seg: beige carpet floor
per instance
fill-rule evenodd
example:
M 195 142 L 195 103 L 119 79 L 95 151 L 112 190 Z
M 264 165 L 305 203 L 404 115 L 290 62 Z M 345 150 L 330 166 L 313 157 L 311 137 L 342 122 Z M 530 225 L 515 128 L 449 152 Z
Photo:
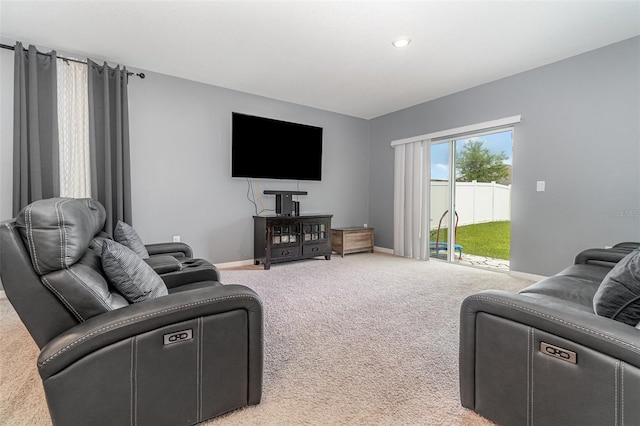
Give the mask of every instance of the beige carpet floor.
M 490 288 L 517 291 L 530 283 L 504 274 L 433 261 L 424 262 L 377 253 L 353 255 L 275 265 L 268 272 L 258 268 L 222 271 L 222 282 L 244 284 L 256 290 L 263 298 L 265 313 L 265 361 L 263 398 L 261 404 L 233 412 L 205 423 L 212 426 L 221 425 L 490 425 L 489 421 L 460 406 L 458 392 L 458 353 L 459 307 L 465 296 Z M 50 425 L 40 379 L 35 366 L 38 350 L 8 302 L 0 299 L 0 425 Z

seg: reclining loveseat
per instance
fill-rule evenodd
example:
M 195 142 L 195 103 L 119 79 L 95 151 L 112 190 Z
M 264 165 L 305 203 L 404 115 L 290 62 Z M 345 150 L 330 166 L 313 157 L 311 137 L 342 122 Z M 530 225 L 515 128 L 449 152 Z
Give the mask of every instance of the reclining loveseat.
M 53 425 L 191 425 L 247 405 L 258 404 L 261 398 L 263 361 L 262 308 L 259 296 L 249 288 L 238 285 L 221 285 L 217 269 L 203 260 L 194 269 L 189 250 L 178 263 L 187 263 L 165 276 L 156 272 L 134 252 L 104 235 L 105 211 L 99 202 L 89 199 L 54 198 L 35 202 L 24 208 L 15 219 L 0 223 L 0 274 L 6 295 L 41 351 L 37 361 Z
M 192 249 L 189 245 L 182 242 L 168 242 L 144 244 L 134 229 L 128 224 L 118 221 L 113 232 L 113 239 L 124 244 L 138 254 L 154 271 L 160 275 L 168 287 L 180 286 L 187 282 L 210 281 L 219 281 L 220 274 L 218 269 L 211 263 L 203 259 L 194 258 Z M 105 232 L 101 232 L 94 238 L 94 242 L 102 238 L 111 239 L 110 235 Z
M 640 330 L 636 326 L 640 320 L 640 252 L 638 243 L 621 243 L 610 249 L 589 249 L 578 254 L 573 265 L 556 275 L 529 286 L 517 294 L 494 290 L 482 291 L 463 300 L 460 316 L 460 352 L 459 356 L 460 396 L 462 405 L 501 425 L 581 425 L 640 425 Z

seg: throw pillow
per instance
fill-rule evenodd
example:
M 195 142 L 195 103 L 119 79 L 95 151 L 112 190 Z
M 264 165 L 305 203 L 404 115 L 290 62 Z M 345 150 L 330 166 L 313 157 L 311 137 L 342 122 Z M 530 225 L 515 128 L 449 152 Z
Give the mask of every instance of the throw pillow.
M 636 326 L 640 321 L 640 250 L 634 250 L 617 263 L 605 277 L 599 287 L 594 296 L 593 303 L 595 312 L 599 315 L 611 318 L 629 325 Z
M 140 258 L 144 259 L 149 258 L 148 252 L 143 242 L 135 230 L 128 224 L 121 221 L 118 221 L 114 231 L 114 240 L 127 247 L 139 255 Z
M 160 276 L 135 253 L 126 247 L 112 240 L 105 239 L 103 243 L 101 263 L 105 274 L 111 283 L 130 303 L 134 303 L 166 295 L 168 294 L 167 288 Z
M 107 239 L 111 240 L 112 239 L 109 235 L 104 232 L 101 231 L 93 237 L 89 244 L 89 248 L 98 254 L 98 256 L 101 256 L 104 240 Z

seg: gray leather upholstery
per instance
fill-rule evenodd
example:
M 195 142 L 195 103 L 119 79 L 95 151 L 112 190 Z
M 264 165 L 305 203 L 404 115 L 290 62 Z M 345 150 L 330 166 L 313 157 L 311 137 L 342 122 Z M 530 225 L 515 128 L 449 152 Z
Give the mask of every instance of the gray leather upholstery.
M 179 271 L 183 268 L 182 267 L 181 262 L 173 256 L 169 255 L 155 255 L 143 260 L 155 271 L 159 274 L 161 274 Z
M 203 281 L 220 281 L 220 273 L 218 269 L 209 262 L 203 259 L 185 258 L 178 259 L 180 263 L 179 269 L 171 271 L 164 270 L 165 266 L 163 263 L 166 259 L 166 256 L 162 256 L 162 259 L 158 261 L 156 255 L 151 255 L 149 259 L 145 259 L 159 274 L 169 289 L 173 287 L 183 285 L 187 283 Z M 157 262 L 154 267 L 153 262 Z
M 71 266 L 79 260 L 85 253 L 90 241 L 102 229 L 106 216 L 105 208 L 99 203 L 89 199 L 79 200 L 59 198 L 45 200 L 29 205 L 21 211 L 16 219 L 16 224 L 28 250 L 33 264 L 33 269 L 40 275 Z
M 460 318 L 460 395 L 462 405 L 502 425 L 640 425 L 640 406 L 635 402 L 640 388 L 640 329 L 594 314 L 592 299 L 600 283 L 615 262 L 623 258 L 630 250 L 609 249 L 590 249 L 576 256 L 576 264 L 553 276 L 532 285 L 517 294 L 494 290 L 484 291 L 469 297 L 462 304 Z M 568 362 L 574 353 L 577 363 Z
M 49 288 L 79 321 L 83 321 L 96 315 L 129 305 L 124 297 L 113 290 L 101 272 L 99 253 L 87 249 L 94 236 L 102 229 L 106 216 L 106 212 L 101 204 L 89 199 L 81 200 L 57 198 L 44 200 L 31 204 L 22 210 L 16 219 L 17 226 L 25 246 L 29 251 L 33 267 L 45 287 Z
M 149 258 L 144 259 L 157 273 L 161 275 L 168 287 L 174 286 L 186 282 L 193 282 L 206 280 L 215 281 L 220 281 L 220 272 L 214 265 L 203 259 L 194 259 L 191 247 L 183 242 L 164 242 L 144 245 L 149 253 Z
M 104 277 L 93 237 L 99 234 L 104 224 L 103 207 L 93 200 L 53 199 L 32 203 L 16 219 L 0 223 L 0 275 L 8 298 L 41 350 L 37 365 L 42 379 L 52 421 L 56 425 L 80 425 L 93 424 L 184 425 L 193 424 L 244 406 L 260 403 L 262 387 L 262 306 L 259 296 L 246 286 L 224 285 L 209 279 L 218 270 L 208 269 L 206 260 L 182 259 L 194 265 L 193 272 L 174 275 L 169 279 L 169 295 L 129 305 Z
M 165 254 L 170 255 L 174 257 L 179 259 L 184 258 L 193 258 L 192 248 L 186 244 L 182 242 L 164 242 L 162 243 L 158 243 L 146 244 L 145 246 L 150 256 Z

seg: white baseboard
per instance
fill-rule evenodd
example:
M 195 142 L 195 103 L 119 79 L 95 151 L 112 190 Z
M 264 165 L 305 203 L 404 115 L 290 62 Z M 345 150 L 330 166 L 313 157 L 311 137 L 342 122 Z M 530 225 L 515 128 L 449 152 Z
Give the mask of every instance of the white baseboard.
M 393 249 L 386 248 L 382 247 L 374 246 L 374 252 L 379 252 L 389 254 L 395 254 Z
M 535 282 L 540 281 L 548 277 L 544 276 L 528 273 L 516 271 L 511 270 L 508 275 L 513 277 L 527 280 Z
M 246 260 L 236 261 L 221 263 L 219 263 L 213 264 L 220 269 L 226 269 L 230 268 L 241 267 L 250 265 L 254 265 L 254 261 L 253 259 L 250 259 Z

